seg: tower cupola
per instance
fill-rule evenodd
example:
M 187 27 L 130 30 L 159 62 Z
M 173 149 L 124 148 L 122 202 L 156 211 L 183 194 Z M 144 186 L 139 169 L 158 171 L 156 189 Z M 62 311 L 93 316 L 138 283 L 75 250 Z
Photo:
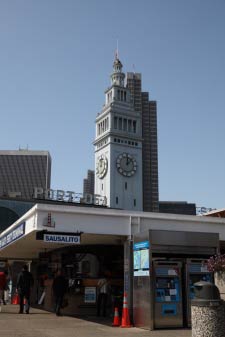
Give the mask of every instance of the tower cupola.
M 115 58 L 113 65 L 113 72 L 111 76 L 111 83 L 112 85 L 116 85 L 124 87 L 124 83 L 125 75 L 122 71 L 123 66 L 121 62 L 118 57 L 117 52 Z

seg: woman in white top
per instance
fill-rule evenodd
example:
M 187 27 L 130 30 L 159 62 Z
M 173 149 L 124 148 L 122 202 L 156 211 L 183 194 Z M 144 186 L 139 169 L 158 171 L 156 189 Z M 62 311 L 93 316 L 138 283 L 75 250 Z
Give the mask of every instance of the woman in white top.
M 103 317 L 106 317 L 106 311 L 108 295 L 107 293 L 108 291 L 108 282 L 106 278 L 100 278 L 98 282 L 98 290 L 97 307 L 97 316 L 101 316 L 101 313 Z

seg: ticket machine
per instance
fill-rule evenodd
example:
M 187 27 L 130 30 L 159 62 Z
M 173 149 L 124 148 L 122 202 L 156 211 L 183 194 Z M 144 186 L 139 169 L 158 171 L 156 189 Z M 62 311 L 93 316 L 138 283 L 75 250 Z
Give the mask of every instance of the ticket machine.
M 186 291 L 187 311 L 187 323 L 190 328 L 191 324 L 191 301 L 194 297 L 194 285 L 196 282 L 203 281 L 212 282 L 213 280 L 213 273 L 209 272 L 207 268 L 206 261 L 207 260 L 199 259 L 187 259 L 186 270 L 187 268 L 186 277 L 187 282 L 186 287 Z
M 182 266 L 181 262 L 171 261 L 154 261 L 153 264 L 154 276 L 153 280 L 154 298 L 154 328 L 173 327 L 183 327 L 183 314 L 182 301 L 181 272 L 181 268 Z

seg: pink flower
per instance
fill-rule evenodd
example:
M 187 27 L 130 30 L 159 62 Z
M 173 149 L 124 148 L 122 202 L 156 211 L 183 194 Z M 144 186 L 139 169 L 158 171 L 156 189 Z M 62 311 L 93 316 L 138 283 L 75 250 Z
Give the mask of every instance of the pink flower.
M 220 254 L 212 256 L 208 259 L 207 264 L 208 270 L 211 272 L 218 272 L 225 271 L 225 254 L 222 255 Z

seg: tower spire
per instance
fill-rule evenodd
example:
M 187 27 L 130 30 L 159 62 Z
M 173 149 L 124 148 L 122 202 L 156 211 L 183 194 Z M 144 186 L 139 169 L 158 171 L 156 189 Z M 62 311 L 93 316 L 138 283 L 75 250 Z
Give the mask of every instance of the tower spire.
M 115 59 L 119 59 L 119 50 L 118 43 L 119 45 L 118 40 L 117 38 L 117 40 L 117 46 L 115 55 Z
M 115 57 L 113 65 L 113 72 L 111 76 L 111 83 L 112 85 L 116 85 L 124 87 L 124 81 L 125 75 L 122 71 L 123 66 L 120 60 L 119 61 L 118 43 L 118 39 L 117 42 L 117 48 L 115 53 Z

